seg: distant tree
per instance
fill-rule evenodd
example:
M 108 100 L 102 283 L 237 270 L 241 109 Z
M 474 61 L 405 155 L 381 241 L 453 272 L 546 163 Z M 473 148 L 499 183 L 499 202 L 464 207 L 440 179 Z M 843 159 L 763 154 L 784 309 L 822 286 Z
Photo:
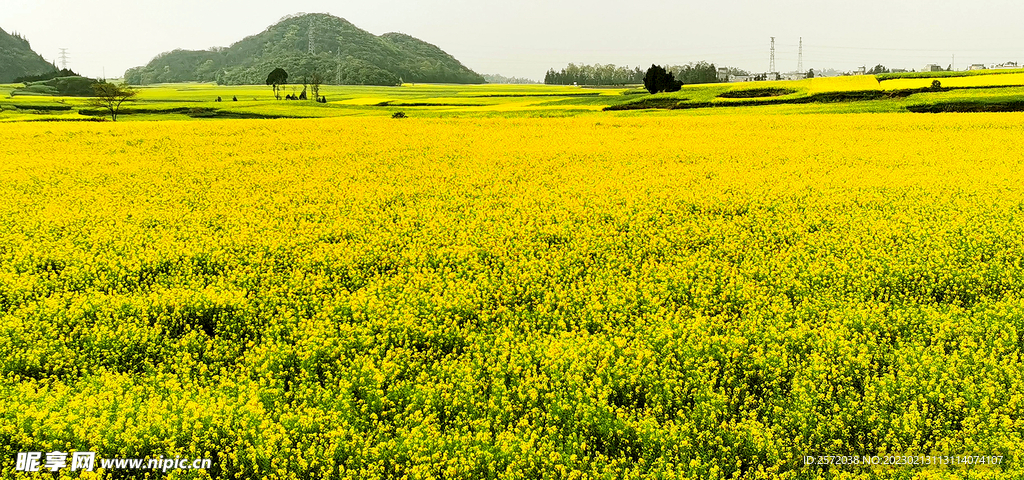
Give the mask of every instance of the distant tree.
M 236 102 L 238 101 L 237 96 L 233 96 L 233 97 L 232 101 Z
M 129 86 L 103 82 L 105 83 L 97 83 L 93 85 L 94 97 L 90 99 L 89 104 L 107 111 L 111 116 L 113 121 L 116 121 L 121 107 L 124 103 L 133 101 L 137 95 L 138 91 Z
M 305 84 L 300 94 L 297 98 L 299 100 L 307 100 L 307 87 Z
M 646 72 L 643 83 L 645 88 L 649 93 L 654 94 L 660 92 L 660 82 L 661 76 L 666 74 L 665 70 L 660 66 L 652 65 Z
M 880 64 L 878 64 L 867 72 L 868 74 L 875 75 L 879 74 L 890 73 L 890 69 Z
M 931 89 L 934 90 L 938 90 L 942 88 L 941 83 L 939 80 L 934 80 L 931 84 Z
M 483 76 L 487 83 L 492 84 L 535 84 L 540 83 L 535 80 L 527 78 L 517 77 L 508 77 L 497 74 L 484 74 Z
M 641 68 L 618 67 L 610 64 L 578 65 L 570 63 L 567 67 L 559 71 L 550 68 L 545 75 L 544 84 L 563 85 L 622 85 L 642 83 L 644 72 Z
M 223 99 L 219 96 L 216 98 L 216 102 L 221 102 L 222 100 Z
M 286 71 L 278 67 L 273 70 L 268 76 L 266 80 L 266 84 L 272 86 L 276 99 L 280 100 L 280 86 L 287 82 L 288 75 Z
M 81 75 L 69 69 L 64 69 L 62 70 L 36 75 L 23 76 L 13 79 L 11 83 L 24 83 L 26 84 L 34 82 L 45 81 L 61 77 L 77 77 Z
M 745 70 L 733 67 L 726 67 L 726 71 L 727 75 L 744 76 L 749 76 L 751 73 Z
M 652 94 L 660 92 L 674 92 L 681 90 L 682 82 L 674 78 L 673 74 L 667 71 L 663 67 L 656 65 L 652 65 L 647 71 L 643 79 L 644 87 Z
M 320 97 L 319 94 L 321 86 L 324 82 L 323 76 L 315 69 L 309 78 L 312 96 L 313 99 L 318 101 Z
M 701 61 L 695 63 L 691 62 L 686 65 L 667 67 L 666 70 L 673 74 L 675 78 L 685 84 L 712 83 L 718 82 L 718 75 L 716 66 L 710 63 Z
M 807 78 L 814 78 L 815 74 L 813 69 L 809 69 L 807 73 L 806 79 Z

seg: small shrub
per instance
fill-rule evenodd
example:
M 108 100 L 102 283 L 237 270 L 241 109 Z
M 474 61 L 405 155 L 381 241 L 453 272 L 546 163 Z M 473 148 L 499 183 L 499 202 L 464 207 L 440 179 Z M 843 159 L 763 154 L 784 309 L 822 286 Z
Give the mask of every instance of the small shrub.
M 933 80 L 931 84 L 931 89 L 936 90 L 938 90 L 942 88 L 941 83 L 939 80 Z
M 644 87 L 652 94 L 663 92 L 675 92 L 681 90 L 682 82 L 674 78 L 673 74 L 662 67 L 657 65 L 652 65 L 647 71 L 643 79 Z
M 404 112 L 398 111 L 400 112 L 395 112 L 392 116 L 392 118 L 396 119 L 407 118 L 406 114 Z

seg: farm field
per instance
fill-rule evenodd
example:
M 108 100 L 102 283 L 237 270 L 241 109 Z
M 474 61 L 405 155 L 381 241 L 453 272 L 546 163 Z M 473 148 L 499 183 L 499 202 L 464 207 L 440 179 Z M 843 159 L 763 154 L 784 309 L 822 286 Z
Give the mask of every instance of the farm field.
M 236 118 L 247 116 L 258 118 L 313 118 L 347 116 L 389 116 L 397 111 L 423 116 L 506 116 L 519 112 L 526 115 L 563 116 L 597 111 L 626 97 L 621 93 L 637 89 L 582 88 L 563 86 L 529 85 L 448 85 L 408 84 L 401 87 L 347 86 L 323 86 L 320 93 L 328 99 L 327 105 L 304 101 L 275 100 L 269 86 L 224 86 L 197 84 L 172 84 L 142 87 L 137 102 L 126 106 L 127 114 L 121 120 L 136 121 Z M 16 86 L 0 89 L 0 111 L 0 121 L 49 120 L 89 120 L 103 118 L 98 112 L 88 115 L 79 114 L 79 110 L 89 110 L 83 98 L 10 95 Z M 299 92 L 291 92 L 294 86 L 286 86 L 282 94 Z M 214 110 L 221 115 L 211 115 L 209 110 Z
M 1024 111 L 1020 93 L 1024 86 L 1024 73 L 1007 72 L 967 75 L 974 72 L 933 72 L 947 75 L 964 73 L 957 77 L 901 78 L 901 74 L 814 78 L 807 80 L 686 85 L 679 92 L 650 95 L 639 87 L 603 88 L 539 85 L 452 85 L 408 84 L 398 87 L 346 86 L 323 86 L 321 93 L 329 103 L 275 100 L 269 86 L 220 86 L 212 84 L 166 84 L 141 87 L 138 101 L 126 106 L 120 121 L 199 120 L 391 116 L 398 111 L 413 117 L 442 118 L 448 117 L 477 118 L 607 116 L 606 110 L 618 110 L 614 115 L 629 115 L 628 111 L 641 111 L 643 116 L 650 116 L 650 109 L 693 110 L 693 115 L 705 115 L 717 107 L 743 108 L 754 107 L 763 114 L 831 113 L 875 113 L 921 111 Z M 0 86 L 0 122 L 103 120 L 102 112 L 87 106 L 85 98 L 24 95 L 17 85 Z M 297 95 L 302 86 L 288 85 L 282 91 Z M 761 90 L 776 90 L 770 95 L 743 95 Z M 933 80 L 939 80 L 943 86 L 938 91 L 929 89 Z
M 669 110 L 600 111 L 644 95 L 563 87 L 461 87 L 418 85 L 391 89 L 329 87 L 327 107 L 270 102 L 262 86 L 229 110 L 335 118 L 202 120 L 179 114 L 138 113 L 118 122 L 23 122 L 24 116 L 57 117 L 79 113 L 8 113 L 0 154 L 0 356 L 0 478 L 38 478 L 13 472 L 16 451 L 91 450 L 110 458 L 173 456 L 213 458 L 209 472 L 176 472 L 169 478 L 278 479 L 586 479 L 1011 478 L 1024 476 L 1024 362 L 1024 151 L 1019 147 L 1024 113 L 911 114 L 904 106 L 981 90 L 950 90 L 875 101 Z M 929 455 L 1002 455 L 1001 466 L 820 467 L 803 465 L 807 455 Z M 142 99 L 155 108 L 231 91 L 227 87 L 193 86 L 146 88 Z M 710 100 L 730 86 L 688 87 L 674 96 Z M 793 83 L 801 96 L 827 87 L 815 80 Z M 485 106 L 398 106 L 394 103 L 477 103 Z

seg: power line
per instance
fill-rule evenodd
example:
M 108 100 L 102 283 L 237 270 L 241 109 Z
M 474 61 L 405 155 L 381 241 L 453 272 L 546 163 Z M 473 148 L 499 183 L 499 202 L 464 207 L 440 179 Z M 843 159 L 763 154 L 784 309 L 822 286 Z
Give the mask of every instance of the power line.
M 982 52 L 997 51 L 1000 49 L 966 49 L 958 47 L 954 49 L 950 48 L 944 49 L 901 48 L 881 47 L 859 47 L 839 46 L 817 45 L 813 45 L 813 48 L 820 49 L 856 50 L 885 51 L 910 52 L 940 52 L 945 53 L 954 50 L 963 52 L 965 51 Z M 798 45 L 786 44 L 782 46 L 793 47 Z M 1005 47 L 1004 50 L 1014 50 L 1009 47 Z

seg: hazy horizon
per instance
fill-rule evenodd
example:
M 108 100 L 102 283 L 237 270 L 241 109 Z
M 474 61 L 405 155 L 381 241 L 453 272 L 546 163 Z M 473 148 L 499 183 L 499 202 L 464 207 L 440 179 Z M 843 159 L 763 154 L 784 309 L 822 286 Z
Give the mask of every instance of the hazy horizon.
M 776 37 L 776 68 L 783 72 L 797 69 L 798 38 L 803 37 L 803 69 L 834 69 L 842 71 L 882 64 L 892 68 L 919 69 L 929 63 L 957 66 L 1019 61 L 1024 35 L 1016 24 L 1021 8 L 1009 1 L 993 0 L 972 3 L 916 0 L 898 3 L 869 0 L 856 5 L 834 1 L 783 0 L 772 5 L 746 1 L 683 5 L 657 0 L 632 9 L 604 1 L 548 3 L 534 0 L 516 3 L 449 1 L 334 2 L 319 0 L 300 0 L 282 8 L 278 2 L 202 2 L 191 0 L 172 2 L 110 0 L 101 9 L 68 0 L 6 0 L 0 21 L 0 29 L 22 34 L 45 59 L 58 63 L 59 48 L 68 48 L 68 67 L 86 76 L 118 78 L 129 68 L 147 64 L 155 55 L 175 49 L 204 50 L 211 47 L 224 47 L 262 31 L 285 16 L 301 12 L 330 13 L 376 35 L 394 31 L 408 34 L 438 46 L 476 72 L 542 80 L 548 68 L 560 69 L 569 63 L 641 66 L 702 61 L 759 72 L 768 70 L 770 37 Z

